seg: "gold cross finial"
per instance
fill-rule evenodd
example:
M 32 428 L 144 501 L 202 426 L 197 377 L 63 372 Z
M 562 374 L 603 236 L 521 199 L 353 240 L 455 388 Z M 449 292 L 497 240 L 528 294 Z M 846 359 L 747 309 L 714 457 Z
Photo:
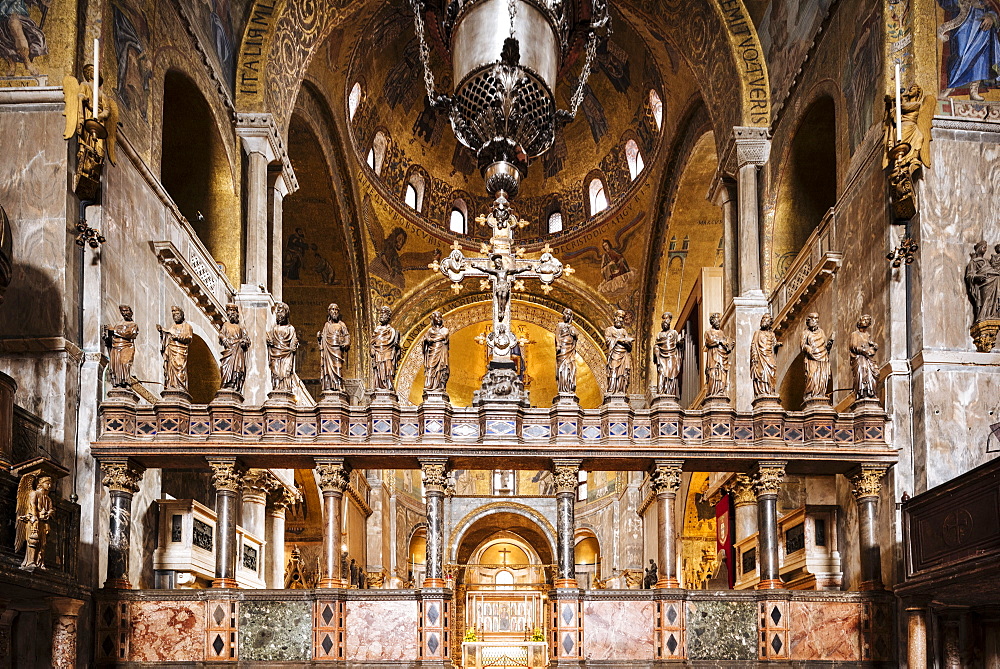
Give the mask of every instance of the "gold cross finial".
M 483 214 L 479 214 L 475 219 L 476 222 L 481 225 L 486 225 L 488 220 L 488 219 L 487 215 Z
M 513 282 L 513 290 L 521 292 L 525 291 L 525 285 L 523 280 L 518 279 Z
M 517 247 L 515 250 L 515 256 L 518 257 L 523 257 L 526 251 L 526 247 Z
M 568 264 L 564 266 L 563 270 L 563 274 L 566 275 L 572 275 L 576 270 L 569 265 Z
M 544 282 L 541 286 L 542 291 L 547 295 L 553 290 L 553 287 L 549 284 L 545 284 Z
M 542 253 L 552 253 L 554 250 L 547 242 L 544 247 L 541 250 Z
M 450 248 L 453 250 L 461 251 L 463 249 L 462 248 L 458 240 L 456 238 Z
M 487 255 L 491 253 L 491 248 L 489 244 L 485 243 L 481 243 L 480 249 L 479 252 L 484 255 Z
M 428 268 L 435 272 L 441 271 L 440 270 L 440 266 L 439 261 L 435 260 L 428 264 Z
M 451 286 L 452 291 L 457 295 L 462 289 L 462 284 L 458 283 L 452 283 Z
M 480 290 L 485 291 L 491 290 L 490 289 L 490 284 L 489 280 L 485 279 L 481 279 L 480 282 Z

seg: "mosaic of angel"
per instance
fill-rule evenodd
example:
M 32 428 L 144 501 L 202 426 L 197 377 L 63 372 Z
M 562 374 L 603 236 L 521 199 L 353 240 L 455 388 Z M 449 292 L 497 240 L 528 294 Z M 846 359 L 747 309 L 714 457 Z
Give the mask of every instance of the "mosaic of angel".
M 368 272 L 401 290 L 405 287 L 404 271 L 415 270 L 426 271 L 429 263 L 440 258 L 440 251 L 434 250 L 420 252 L 414 251 L 402 252 L 408 241 L 408 233 L 402 227 L 396 226 L 386 235 L 369 196 L 364 198 L 362 209 L 362 217 L 374 250 L 375 254 L 369 265 Z

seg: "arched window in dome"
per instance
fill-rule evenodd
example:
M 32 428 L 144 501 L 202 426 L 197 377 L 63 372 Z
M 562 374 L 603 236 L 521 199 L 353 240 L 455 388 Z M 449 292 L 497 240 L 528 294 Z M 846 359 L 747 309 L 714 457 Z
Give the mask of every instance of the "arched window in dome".
M 378 131 L 375 135 L 367 161 L 372 170 L 380 176 L 383 165 L 388 143 L 388 139 L 383 131 Z
M 412 172 L 408 178 L 404 196 L 404 201 L 406 205 L 419 212 L 422 208 L 422 203 L 425 187 L 425 181 L 423 176 L 418 172 Z
M 591 216 L 598 214 L 608 208 L 608 202 L 604 182 L 599 178 L 596 177 L 591 180 L 589 187 L 589 192 L 590 212 Z
M 649 99 L 651 111 L 658 130 L 662 129 L 663 115 L 663 104 L 659 95 L 655 89 L 651 89 L 649 95 Z
M 449 231 L 459 234 L 465 234 L 467 222 L 467 207 L 465 201 L 461 197 L 454 200 L 449 220 Z
M 550 214 L 548 220 L 548 233 L 552 234 L 560 232 L 563 230 L 563 218 L 561 212 L 557 210 Z
M 352 88 L 348 100 L 349 120 L 352 120 L 359 106 L 362 95 L 362 90 L 360 82 L 356 82 Z
M 626 143 L 625 148 L 625 152 L 629 171 L 631 179 L 635 180 L 644 168 L 644 162 L 641 153 L 637 144 L 634 139 L 629 139 Z
M 497 586 L 501 589 L 511 589 L 514 584 L 514 576 L 509 570 L 501 570 L 496 573 L 494 579 Z

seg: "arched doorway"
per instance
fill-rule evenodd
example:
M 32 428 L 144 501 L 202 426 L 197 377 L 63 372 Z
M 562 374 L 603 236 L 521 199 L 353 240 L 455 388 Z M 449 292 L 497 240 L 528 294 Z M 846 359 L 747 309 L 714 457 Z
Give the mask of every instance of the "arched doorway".
M 574 551 L 576 577 L 581 588 L 591 588 L 595 580 L 600 579 L 601 571 L 601 552 L 599 542 L 593 531 L 585 528 L 580 528 L 576 530 Z

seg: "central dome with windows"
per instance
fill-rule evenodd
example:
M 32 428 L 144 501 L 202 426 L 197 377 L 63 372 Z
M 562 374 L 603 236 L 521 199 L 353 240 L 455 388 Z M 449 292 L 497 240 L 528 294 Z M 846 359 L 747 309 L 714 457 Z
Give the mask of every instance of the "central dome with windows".
M 477 238 L 489 237 L 487 228 L 475 224 L 476 216 L 486 211 L 493 200 L 485 193 L 475 154 L 456 140 L 446 111 L 432 106 L 426 95 L 412 13 L 404 3 L 388 3 L 376 13 L 354 47 L 345 92 L 347 117 L 354 151 L 364 177 L 376 191 L 402 215 L 442 236 L 454 234 Z M 623 17 L 614 13 L 614 33 L 599 46 L 575 120 L 557 128 L 552 148 L 532 162 L 513 205 L 516 214 L 530 224 L 519 236 L 524 243 L 542 242 L 553 234 L 575 234 L 615 212 L 646 181 L 646 165 L 659 150 L 664 113 L 659 70 L 644 40 Z M 559 108 L 568 108 L 586 58 L 584 38 L 571 42 L 554 90 Z M 426 19 L 431 65 L 436 73 L 450 73 L 449 55 L 441 41 L 443 3 L 428 2 Z M 446 74 L 438 80 L 438 89 L 450 90 L 452 83 Z

